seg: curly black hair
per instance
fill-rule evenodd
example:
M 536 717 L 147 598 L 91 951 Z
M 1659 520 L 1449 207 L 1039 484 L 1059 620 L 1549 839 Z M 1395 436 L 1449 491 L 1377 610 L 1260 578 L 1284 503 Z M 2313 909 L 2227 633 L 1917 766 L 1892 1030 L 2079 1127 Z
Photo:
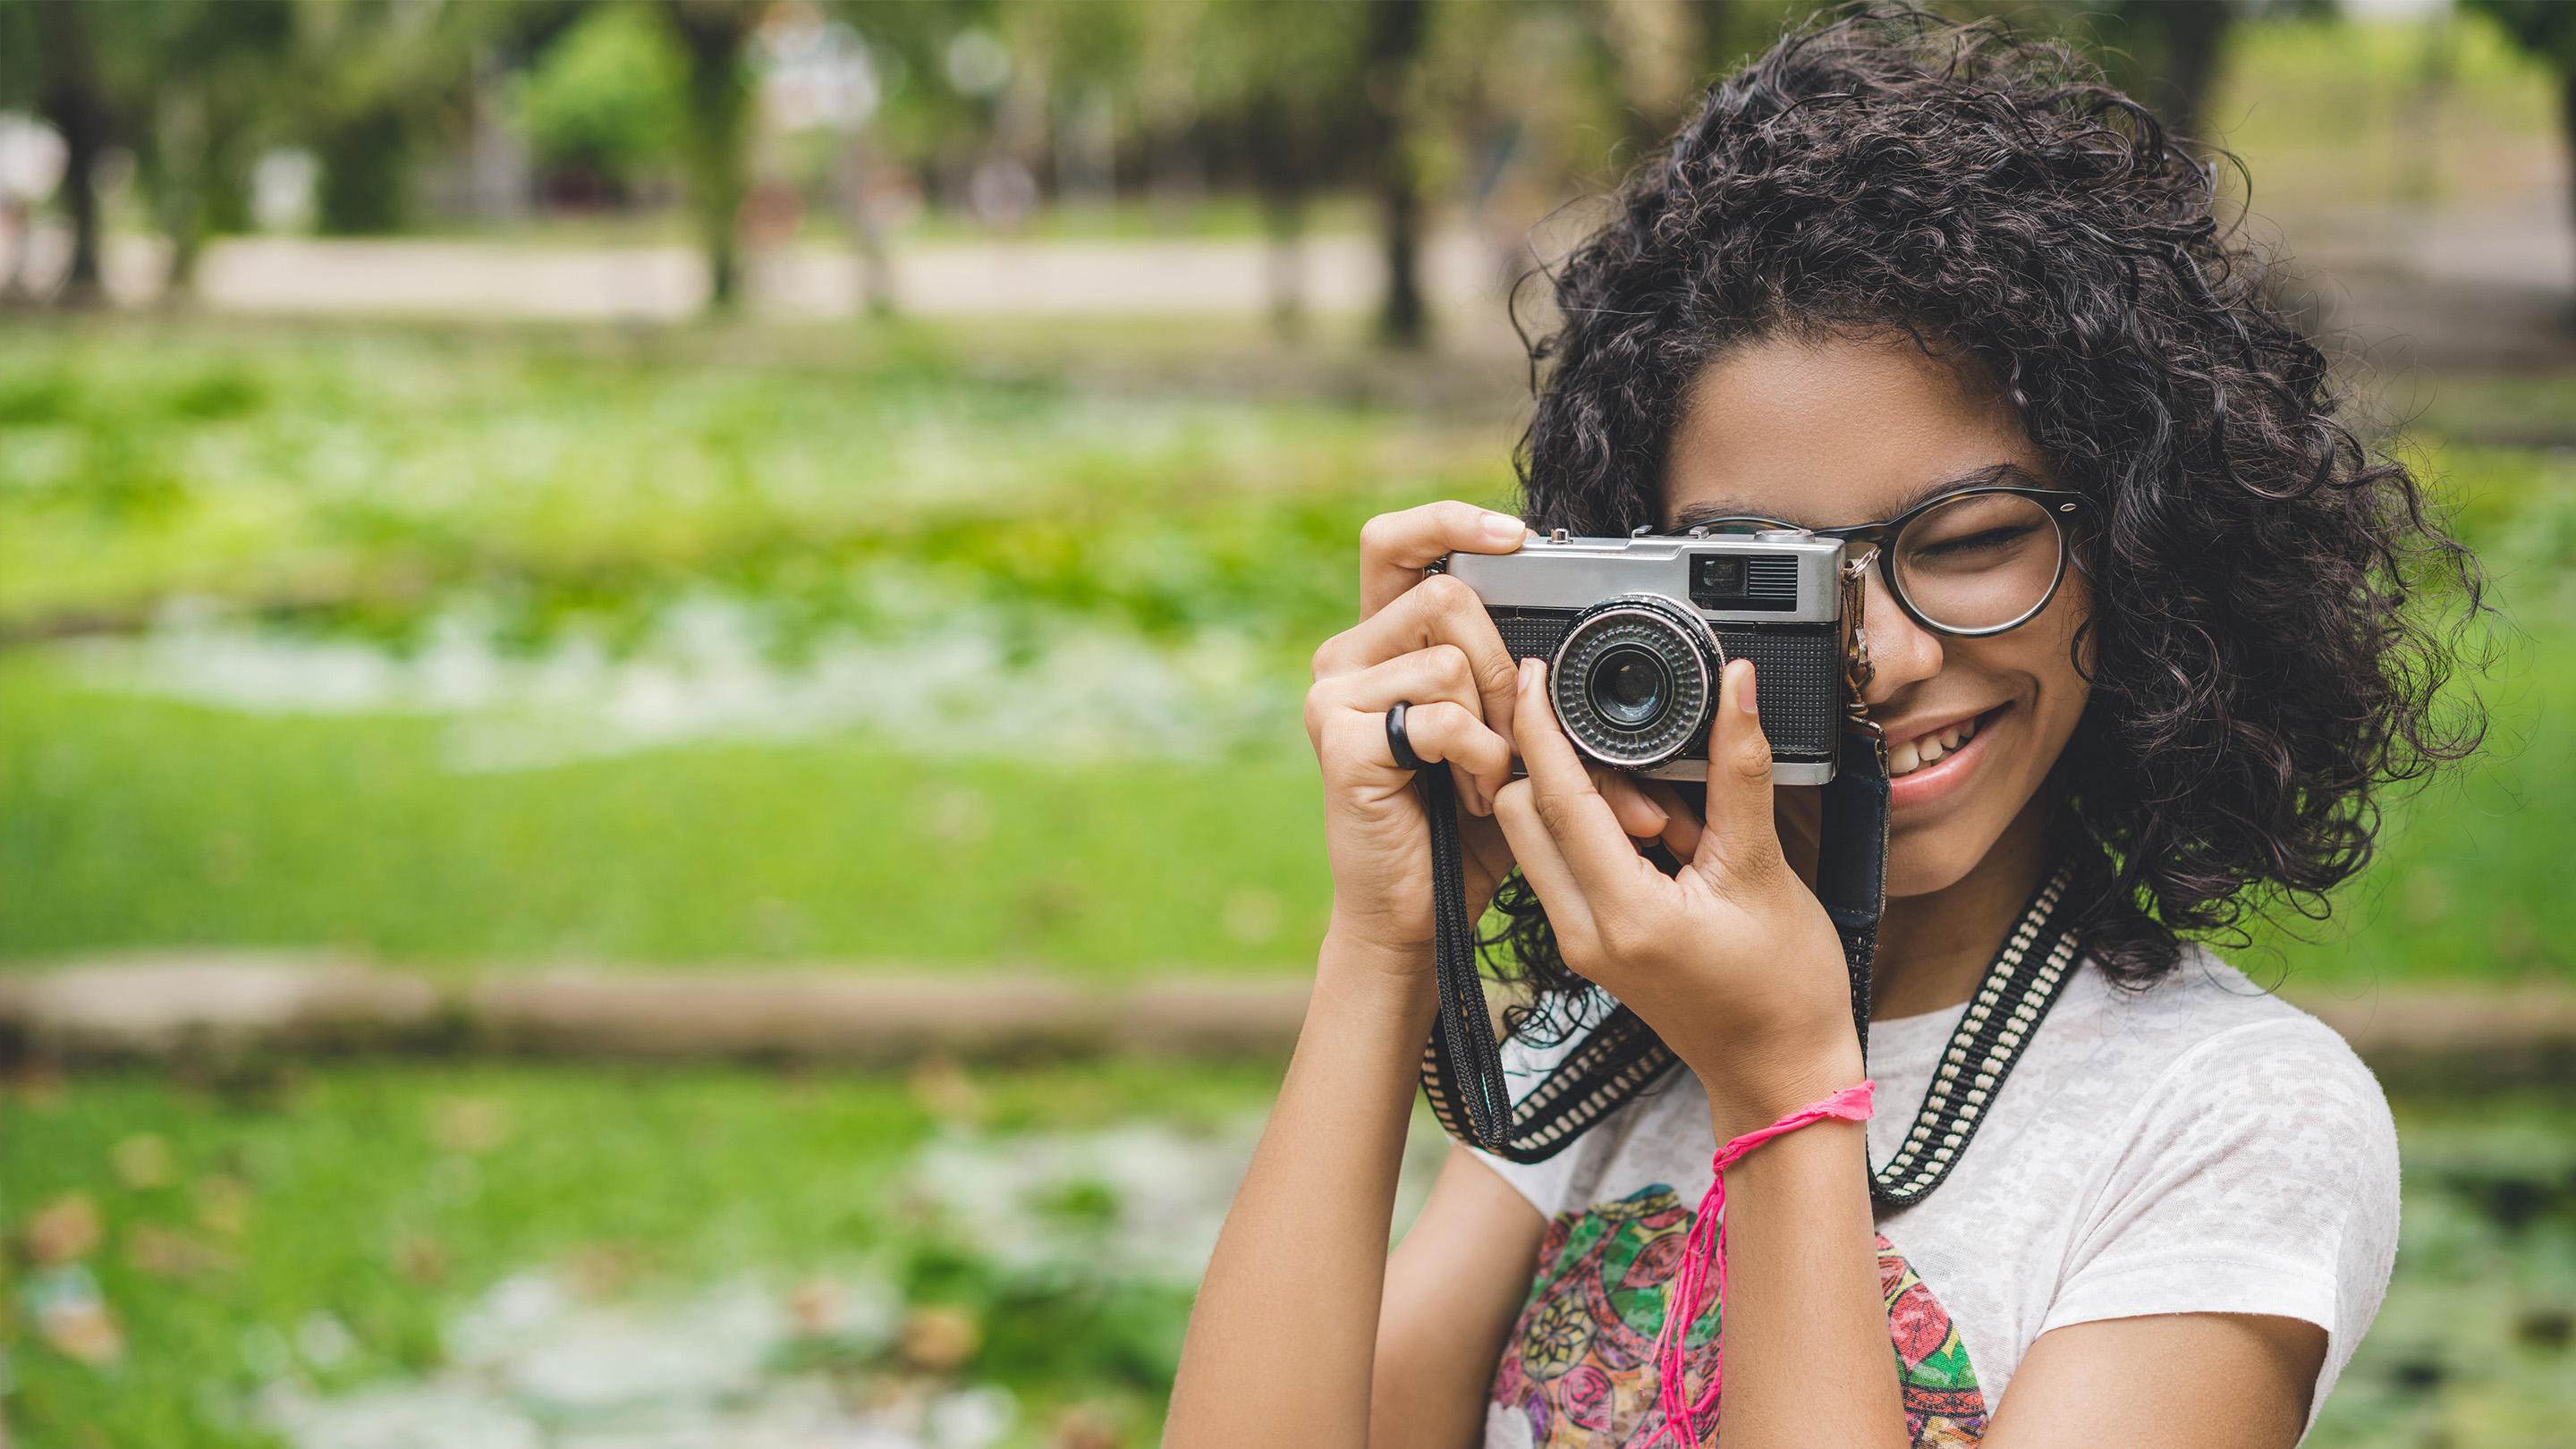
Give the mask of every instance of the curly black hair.
M 2081 872 L 2080 937 L 2109 977 L 2139 987 L 2174 970 L 2188 935 L 2239 939 L 2246 912 L 2281 903 L 2321 919 L 2329 892 L 2367 863 L 2379 825 L 2378 793 L 2476 745 L 2477 704 L 2448 705 L 2458 622 L 2479 609 L 2475 560 L 2444 532 L 2410 470 L 2355 439 L 2326 357 L 2265 290 L 2267 259 L 2214 216 L 2215 174 L 2067 47 L 1914 11 L 1867 7 L 1810 24 L 1711 89 L 1698 113 L 1612 196 L 1608 220 L 1553 273 L 1557 329 L 1530 346 L 1545 379 L 1517 461 L 1530 525 L 1606 537 L 1662 522 L 1665 454 L 1690 382 L 1722 350 L 1778 336 L 1906 334 L 1999 387 L 2065 486 L 2090 495 L 2096 523 L 2077 548 L 2093 589 L 2089 705 L 2054 773 L 2056 846 Z M 1503 974 L 1564 1005 L 1589 989 L 1567 969 L 1527 882 L 1514 878 L 1499 897 Z M 2468 606 L 2446 626 L 2428 592 Z

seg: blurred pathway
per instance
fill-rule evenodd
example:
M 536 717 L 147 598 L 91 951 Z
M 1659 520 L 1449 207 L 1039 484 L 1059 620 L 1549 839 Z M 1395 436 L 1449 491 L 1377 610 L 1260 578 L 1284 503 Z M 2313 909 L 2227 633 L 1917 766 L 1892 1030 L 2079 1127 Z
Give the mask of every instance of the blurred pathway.
M 783 1058 L 893 1064 L 939 1055 L 979 1058 L 1097 1054 L 1231 1058 L 1287 1055 L 1305 1018 L 1309 986 L 1301 972 L 1251 971 L 1160 978 L 1113 990 L 1039 973 L 833 965 L 697 969 L 646 966 L 503 970 L 443 982 L 349 958 L 205 951 L 155 953 L 0 972 L 0 1040 L 45 1059 L 76 1061 L 223 1051 L 456 1050 L 631 1060 Z M 2337 1030 L 2385 1077 L 2452 1084 L 2566 1082 L 2576 1077 L 2576 991 L 2561 985 L 2410 981 L 2380 986 L 2320 985 L 2283 994 Z
M 2254 231 L 2286 242 L 2318 323 L 2380 368 L 2480 372 L 2576 368 L 2576 229 L 2555 193 L 2509 203 L 2420 213 L 2369 209 L 2254 219 Z M 210 308 L 239 313 L 655 322 L 682 320 L 703 309 L 708 285 L 702 260 L 688 247 L 587 248 L 476 241 L 243 238 L 214 244 L 200 264 L 199 293 Z M 1384 269 L 1373 238 L 1334 234 L 1308 239 L 1292 265 L 1259 238 L 1108 241 L 1002 240 L 924 245 L 901 250 L 894 262 L 896 303 L 904 314 L 931 318 L 1260 317 L 1269 311 L 1278 268 L 1297 267 L 1308 312 L 1328 318 L 1365 315 L 1383 291 Z M 1438 235 L 1425 250 L 1425 284 L 1436 312 L 1483 348 L 1513 351 L 1503 302 L 1517 262 L 1509 250 L 1465 231 Z M 751 311 L 768 319 L 826 321 L 856 316 L 865 304 L 857 259 L 841 249 L 806 245 L 751 260 L 746 283 Z M 126 275 L 149 275 L 150 262 L 134 249 Z
M 603 321 L 676 321 L 702 309 L 709 286 L 698 254 L 684 247 L 580 248 L 474 241 L 245 238 L 216 243 L 200 262 L 198 291 L 208 306 L 229 311 L 299 314 L 449 315 Z M 1362 313 L 1376 304 L 1385 270 L 1371 238 L 1344 235 L 1310 238 L 1292 265 L 1260 239 L 970 242 L 915 247 L 899 252 L 894 266 L 898 304 L 907 314 L 927 316 L 1264 315 L 1270 309 L 1274 271 L 1285 264 L 1301 269 L 1306 308 L 1325 315 Z M 855 316 L 863 305 L 859 265 L 846 250 L 799 246 L 752 260 L 746 284 L 754 311 L 777 318 L 822 320 Z M 1498 308 L 1507 277 L 1503 258 L 1476 238 L 1453 232 L 1434 239 L 1425 253 L 1425 284 L 1436 307 L 1453 313 Z

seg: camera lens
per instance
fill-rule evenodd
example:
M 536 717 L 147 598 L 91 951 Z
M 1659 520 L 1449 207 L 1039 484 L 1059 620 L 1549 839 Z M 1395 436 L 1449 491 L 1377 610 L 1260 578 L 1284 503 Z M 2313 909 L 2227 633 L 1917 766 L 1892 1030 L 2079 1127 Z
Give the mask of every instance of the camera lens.
M 1704 735 L 1723 655 L 1713 631 L 1694 609 L 1661 595 L 1630 595 L 1600 603 L 1575 621 L 1555 653 L 1550 676 L 1551 702 L 1569 737 L 1584 754 L 1603 763 L 1631 770 L 1654 769 L 1680 756 Z
M 1592 705 L 1607 721 L 1627 731 L 1649 727 L 1667 708 L 1671 693 L 1670 673 L 1661 660 L 1643 647 L 1624 645 L 1606 651 L 1593 668 L 1589 692 Z

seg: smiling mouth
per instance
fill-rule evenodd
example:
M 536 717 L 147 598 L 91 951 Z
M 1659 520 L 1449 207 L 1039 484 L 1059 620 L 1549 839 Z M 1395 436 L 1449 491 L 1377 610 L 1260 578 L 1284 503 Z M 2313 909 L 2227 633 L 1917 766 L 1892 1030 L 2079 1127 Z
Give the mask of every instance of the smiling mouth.
M 1891 779 L 1900 778 L 1937 762 L 1956 752 L 1973 739 L 1992 713 L 1988 712 L 1926 733 L 1890 747 L 1888 751 L 1888 774 Z

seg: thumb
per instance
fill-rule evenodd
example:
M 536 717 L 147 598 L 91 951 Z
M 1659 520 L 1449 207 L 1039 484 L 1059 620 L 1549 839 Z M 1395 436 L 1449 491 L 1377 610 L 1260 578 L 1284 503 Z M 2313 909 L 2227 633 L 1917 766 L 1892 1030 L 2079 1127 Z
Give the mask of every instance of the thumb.
M 1785 865 L 1774 822 L 1771 750 L 1757 714 L 1756 669 L 1751 661 L 1739 659 L 1726 664 L 1708 744 L 1706 829 L 1693 855 L 1693 866 L 1718 881 L 1758 879 Z

